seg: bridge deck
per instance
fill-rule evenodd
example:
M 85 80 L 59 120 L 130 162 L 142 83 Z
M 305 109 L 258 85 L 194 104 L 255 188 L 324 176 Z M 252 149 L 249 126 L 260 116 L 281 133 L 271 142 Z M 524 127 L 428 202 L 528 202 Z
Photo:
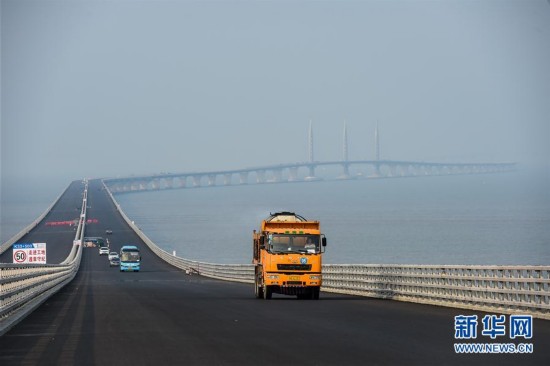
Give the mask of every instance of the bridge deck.
M 534 319 L 534 354 L 514 355 L 458 355 L 454 353 L 454 316 L 462 314 L 483 314 L 464 310 L 324 293 L 319 301 L 299 301 L 294 298 L 275 295 L 272 301 L 255 300 L 252 285 L 219 281 L 197 276 L 188 276 L 157 258 L 126 225 L 97 181 L 92 181 L 89 190 L 89 218 L 98 218 L 98 223 L 87 226 L 87 236 L 103 236 L 106 228 L 112 229 L 111 248 L 116 251 L 124 244 L 136 243 L 143 249 L 143 270 L 138 273 L 121 273 L 93 248 L 85 249 L 80 271 L 73 281 L 0 339 L 0 364 L 100 364 L 148 365 L 155 364 L 347 364 L 550 364 L 550 321 Z M 69 192 L 59 201 L 58 212 L 75 210 L 73 196 Z M 40 240 L 51 228 L 41 224 L 32 234 L 32 240 Z M 501 343 L 510 343 L 506 337 Z

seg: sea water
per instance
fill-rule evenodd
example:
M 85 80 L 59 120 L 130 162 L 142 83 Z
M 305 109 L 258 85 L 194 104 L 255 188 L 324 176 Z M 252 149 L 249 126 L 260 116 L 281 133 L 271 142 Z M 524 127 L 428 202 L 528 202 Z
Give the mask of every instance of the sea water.
M 181 189 L 119 194 L 115 197 L 130 218 L 156 243 L 165 250 L 184 258 L 215 263 L 251 263 L 252 231 L 259 228 L 261 220 L 277 211 L 293 211 L 311 220 L 318 220 L 328 240 L 324 263 L 375 264 L 441 264 L 550 265 L 550 197 L 545 179 L 526 172 L 514 172 L 497 174 L 330 181 L 275 184 L 255 184 Z

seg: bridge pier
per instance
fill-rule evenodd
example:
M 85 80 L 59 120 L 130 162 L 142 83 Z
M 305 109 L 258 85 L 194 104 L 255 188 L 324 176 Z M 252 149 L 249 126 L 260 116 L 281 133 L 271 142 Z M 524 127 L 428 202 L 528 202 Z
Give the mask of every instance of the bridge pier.
M 264 170 L 258 170 L 254 173 L 256 173 L 256 183 L 261 184 L 266 182 L 265 175 L 266 171 Z
M 343 169 L 343 171 L 342 175 L 337 178 L 338 179 L 344 180 L 352 178 L 351 177 L 349 171 L 349 164 L 345 163 L 342 163 L 341 165 Z
M 303 179 L 307 181 L 313 181 L 318 180 L 320 179 L 315 176 L 315 170 L 316 166 L 314 165 L 310 165 L 309 167 L 308 165 L 309 172 L 308 176 L 307 176 Z
M 396 170 L 397 174 L 398 177 L 402 177 L 406 176 L 406 165 L 400 164 L 396 166 Z
M 131 190 L 143 191 L 148 189 L 148 181 L 140 180 L 142 181 L 137 181 L 134 186 L 131 182 L 130 184 L 131 186 Z
M 298 180 L 298 167 L 290 167 L 289 170 L 289 176 L 288 180 L 289 182 L 293 182 Z
M 283 172 L 282 169 L 274 169 L 273 172 L 273 182 L 281 182 L 282 180 L 282 176 Z
M 239 183 L 242 184 L 248 184 L 248 172 L 240 172 L 239 175 Z
M 216 179 L 216 175 L 212 174 L 210 175 L 208 175 L 208 186 L 215 186 Z
M 170 177 L 164 178 L 165 182 L 166 189 L 173 189 L 174 187 L 174 178 Z
M 229 186 L 227 185 L 231 185 L 231 181 L 232 175 L 231 173 L 227 173 L 225 174 L 224 175 L 224 185 Z
M 160 188 L 160 179 L 153 179 L 151 182 L 151 189 L 154 190 L 159 190 Z
M 201 185 L 201 176 L 199 175 L 193 175 L 192 178 L 192 183 L 194 188 L 200 187 Z
M 373 177 L 376 178 L 381 178 L 383 177 L 382 166 L 383 165 L 378 162 L 376 162 L 373 166 L 374 171 L 373 173 Z
M 397 173 L 397 166 L 395 165 L 391 165 L 390 168 L 390 177 L 396 177 Z
M 180 188 L 185 188 L 186 186 L 186 184 L 187 176 L 181 176 L 177 178 L 178 180 L 177 187 Z

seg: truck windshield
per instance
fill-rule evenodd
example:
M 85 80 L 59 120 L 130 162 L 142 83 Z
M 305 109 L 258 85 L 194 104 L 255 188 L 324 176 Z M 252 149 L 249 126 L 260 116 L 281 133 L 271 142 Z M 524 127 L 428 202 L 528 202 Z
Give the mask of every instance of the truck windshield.
M 304 253 L 319 253 L 320 251 L 319 241 L 320 235 L 303 235 L 281 234 L 268 234 L 268 250 L 273 253 L 287 253 L 291 252 Z
M 120 261 L 123 262 L 139 262 L 140 260 L 140 255 L 139 251 L 123 251 L 120 257 Z

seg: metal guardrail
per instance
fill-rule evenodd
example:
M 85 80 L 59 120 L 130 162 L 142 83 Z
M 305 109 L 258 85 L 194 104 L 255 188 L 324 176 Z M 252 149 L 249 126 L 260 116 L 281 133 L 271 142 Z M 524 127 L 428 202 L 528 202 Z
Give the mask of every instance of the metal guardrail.
M 530 314 L 537 318 L 550 319 L 550 266 L 480 266 L 440 265 L 331 264 L 323 266 L 323 291 L 450 307 L 492 312 Z M 215 264 L 189 260 L 172 255 L 159 247 L 146 236 L 133 221 L 129 219 L 113 196 L 108 187 L 104 185 L 119 212 L 128 224 L 155 254 L 168 263 L 191 274 L 198 274 L 209 277 L 231 281 L 254 283 L 254 266 L 250 264 Z
M 450 265 L 324 265 L 323 270 L 323 290 L 334 292 L 404 301 L 491 312 L 530 314 L 539 318 L 550 319 L 550 266 L 472 266 Z
M 73 245 L 71 251 L 65 260 L 60 264 L 25 265 L 15 264 L 0 264 L 0 337 L 29 314 L 52 295 L 72 280 L 75 276 L 79 268 L 82 254 L 82 245 Z M 86 223 L 87 183 L 84 190 L 83 203 L 79 221 L 74 240 L 81 244 L 84 237 Z M 59 199 L 59 198 L 50 206 L 50 210 Z M 45 217 L 48 211 L 40 217 Z M 20 239 L 20 235 L 14 242 Z

